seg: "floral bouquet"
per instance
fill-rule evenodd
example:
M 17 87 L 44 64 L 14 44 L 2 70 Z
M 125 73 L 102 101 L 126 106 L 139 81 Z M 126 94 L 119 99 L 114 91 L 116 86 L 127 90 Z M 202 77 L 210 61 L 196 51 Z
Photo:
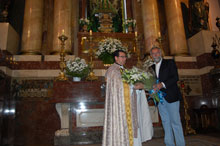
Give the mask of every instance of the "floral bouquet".
M 117 39 L 109 38 L 107 38 L 98 43 L 99 46 L 98 49 L 96 52 L 96 56 L 103 61 L 104 64 L 110 64 L 114 63 L 114 60 L 112 54 L 117 50 L 123 50 L 128 53 L 128 49 L 122 45 L 121 41 Z
M 90 20 L 89 20 L 86 18 L 80 18 L 79 21 L 80 26 L 87 25 L 87 27 L 90 23 Z
M 66 61 L 66 74 L 72 77 L 77 77 L 84 78 L 88 76 L 90 69 L 88 65 L 86 64 L 85 60 L 78 57 L 77 56 L 74 60 L 70 60 Z
M 136 83 L 143 83 L 144 85 L 145 90 L 149 91 L 150 90 L 151 90 L 154 83 L 155 83 L 155 79 L 152 73 L 148 72 L 146 72 L 136 67 L 131 68 L 133 69 L 126 69 L 123 71 L 122 72 L 122 80 L 123 82 L 127 82 L 129 84 L 134 85 Z
M 150 97 L 147 99 L 153 99 L 153 100 L 156 106 L 159 102 L 163 102 L 163 96 L 165 96 L 163 92 L 159 91 L 155 91 L 152 89 L 154 84 L 158 82 L 153 74 L 149 71 L 144 71 L 135 67 L 134 66 L 131 70 L 126 69 L 123 71 L 122 72 L 122 81 L 127 83 L 133 85 L 137 83 L 141 83 L 144 84 L 144 89 L 150 93 Z
M 143 68 L 149 69 L 149 67 L 151 67 L 154 63 L 152 59 L 147 59 L 143 64 Z
M 136 24 L 136 20 L 134 19 L 128 19 L 126 20 L 125 20 L 124 24 L 125 28 L 128 28 L 129 26 L 133 28 L 135 28 Z
M 79 20 L 79 24 L 81 28 L 84 32 L 87 32 L 90 28 L 90 20 L 89 20 L 86 18 L 80 18 Z

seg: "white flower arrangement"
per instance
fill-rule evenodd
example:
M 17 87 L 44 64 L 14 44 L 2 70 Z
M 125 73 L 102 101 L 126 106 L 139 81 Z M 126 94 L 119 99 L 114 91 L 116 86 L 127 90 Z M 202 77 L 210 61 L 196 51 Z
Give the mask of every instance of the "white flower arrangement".
M 148 68 L 154 64 L 154 61 L 152 59 L 148 59 L 143 63 L 143 67 L 147 69 Z
M 109 60 L 109 63 L 113 63 L 113 60 L 112 53 L 116 51 L 117 50 L 122 50 L 126 52 L 127 54 L 128 55 L 129 55 L 127 47 L 123 46 L 123 45 L 120 40 L 111 38 L 107 38 L 98 43 L 99 46 L 98 49 L 96 52 L 96 56 L 100 59 L 104 61 L 105 60 Z
M 66 63 L 66 74 L 73 77 L 79 77 L 83 78 L 87 76 L 89 72 L 89 67 L 86 63 L 85 60 L 78 57 L 77 57 L 73 60 L 67 60 Z
M 124 23 L 124 24 L 126 28 L 130 26 L 132 26 L 134 29 L 136 25 L 136 20 L 134 19 L 126 19 Z
M 91 21 L 86 18 L 81 18 L 79 19 L 79 23 L 81 26 L 85 25 L 89 25 L 90 22 Z
M 117 50 L 125 50 L 123 51 L 128 52 L 126 47 L 123 46 L 120 40 L 111 38 L 107 38 L 105 39 L 99 43 L 99 45 L 98 49 L 96 53 L 97 56 L 100 56 L 102 53 L 107 52 L 110 54 L 111 54 Z
M 123 81 L 133 85 L 138 82 L 141 82 L 145 84 L 146 81 L 150 80 L 151 76 L 152 78 L 153 76 L 150 72 L 146 72 L 142 70 L 137 68 L 138 67 L 134 67 L 131 69 L 125 69 L 122 73 L 122 79 Z

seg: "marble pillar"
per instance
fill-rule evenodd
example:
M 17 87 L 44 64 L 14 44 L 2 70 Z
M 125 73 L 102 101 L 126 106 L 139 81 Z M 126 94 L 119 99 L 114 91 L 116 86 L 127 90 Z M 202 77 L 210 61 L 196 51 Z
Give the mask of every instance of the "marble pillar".
M 73 27 L 72 32 L 72 46 L 74 46 L 73 49 L 74 47 L 73 51 L 74 49 L 73 54 L 77 56 L 78 56 L 78 40 L 77 36 L 79 29 L 79 10 L 80 12 L 79 7 L 79 1 L 81 0 L 75 0 L 73 1 L 72 2 L 72 7 L 73 5 L 72 12 L 72 29 Z
M 220 0 L 206 0 L 209 4 L 209 22 L 210 30 L 215 31 L 219 31 L 218 27 L 216 25 L 216 18 L 219 17 L 220 17 Z
M 61 49 L 61 42 L 58 37 L 62 35 L 62 34 L 68 37 L 68 38 L 65 42 L 65 52 L 68 54 L 72 54 L 71 34 L 71 14 L 72 4 L 71 0 L 54 0 L 54 22 L 53 27 L 54 25 L 53 32 L 53 49 L 51 50 L 51 54 L 59 54 L 59 53 Z
M 26 0 L 25 3 L 25 7 L 24 18 L 23 27 L 22 40 L 21 53 L 24 54 L 30 55 L 41 54 L 42 38 L 42 34 L 43 8 L 43 0 Z
M 156 40 L 160 35 L 160 29 L 159 20 L 158 9 L 157 0 L 143 0 L 141 1 L 142 7 L 142 12 L 143 20 L 144 30 L 145 48 L 146 49 L 145 53 L 149 53 L 151 48 L 154 46 L 159 46 L 159 45 Z
M 52 47 L 53 49 L 53 17 L 50 16 L 53 16 L 54 8 L 53 10 L 54 4 L 54 0 L 44 0 L 44 13 L 43 24 L 43 28 L 42 45 L 42 49 L 41 53 L 44 55 L 49 55 L 51 50 Z
M 182 13 L 181 9 L 180 0 L 165 0 L 164 3 L 165 4 L 166 18 L 167 22 L 169 39 L 170 51 L 170 55 L 179 56 L 184 56 L 188 55 L 188 48 L 187 46 L 185 33 L 183 21 Z

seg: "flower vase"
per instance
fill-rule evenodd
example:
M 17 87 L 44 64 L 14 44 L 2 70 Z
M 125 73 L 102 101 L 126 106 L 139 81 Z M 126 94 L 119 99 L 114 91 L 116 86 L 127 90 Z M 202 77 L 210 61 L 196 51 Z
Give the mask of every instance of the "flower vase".
M 132 26 L 128 26 L 128 32 L 131 33 L 133 32 L 133 27 Z
M 76 82 L 77 82 L 81 81 L 81 78 L 79 77 L 73 77 L 73 81 Z
M 83 25 L 82 29 L 84 33 L 85 32 L 88 32 L 88 26 L 87 25 Z

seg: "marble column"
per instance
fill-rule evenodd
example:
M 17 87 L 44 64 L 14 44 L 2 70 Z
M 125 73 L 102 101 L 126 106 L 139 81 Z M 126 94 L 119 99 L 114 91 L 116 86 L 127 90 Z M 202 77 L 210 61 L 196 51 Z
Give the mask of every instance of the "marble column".
M 141 1 L 142 7 L 142 12 L 143 20 L 144 30 L 145 48 L 145 53 L 149 53 L 152 46 L 159 46 L 159 45 L 156 41 L 156 40 L 160 35 L 160 29 L 159 20 L 158 9 L 157 0 L 143 0 Z
M 42 49 L 41 53 L 44 55 L 49 55 L 51 50 L 52 47 L 53 49 L 53 17 L 50 16 L 53 16 L 54 11 L 53 7 L 54 9 L 54 0 L 44 0 L 44 13 L 43 24 L 43 28 L 42 45 Z
M 168 29 L 169 41 L 170 49 L 170 53 L 171 55 L 180 56 L 184 56 L 188 55 L 188 50 L 187 46 L 185 33 L 183 21 L 182 13 L 181 9 L 180 0 L 165 0 L 164 3 L 165 5 L 166 17 Z
M 24 21 L 23 24 L 22 43 L 21 50 L 22 54 L 33 55 L 37 54 L 41 54 L 42 39 L 42 35 L 43 13 L 43 0 L 26 0 L 25 3 Z
M 79 29 L 79 10 L 80 12 L 79 8 L 79 4 L 80 0 L 74 0 L 72 4 L 73 8 L 72 9 L 72 29 L 73 27 L 72 32 L 72 46 L 74 46 L 73 49 L 74 47 L 73 51 L 74 49 L 73 54 L 77 56 L 78 56 L 78 40 L 77 36 Z
M 71 36 L 71 12 L 72 4 L 71 0 L 54 0 L 54 18 L 53 41 L 53 49 L 51 50 L 51 54 L 59 54 L 59 53 L 61 49 L 61 42 L 58 37 L 62 35 L 63 34 L 69 38 L 65 41 L 65 52 L 69 54 L 72 54 Z

